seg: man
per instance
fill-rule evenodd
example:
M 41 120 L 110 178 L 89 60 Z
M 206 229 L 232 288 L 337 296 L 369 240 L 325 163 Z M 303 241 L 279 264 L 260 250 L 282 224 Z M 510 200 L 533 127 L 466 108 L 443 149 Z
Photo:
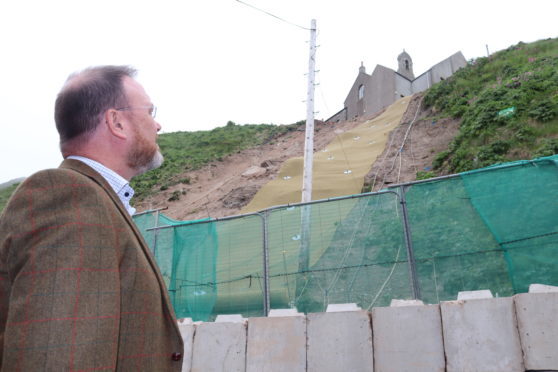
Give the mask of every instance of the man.
M 135 210 L 128 204 L 134 192 L 127 182 L 133 177 L 161 165 L 163 158 L 156 143 L 157 133 L 161 127 L 155 120 L 155 107 L 141 85 L 134 80 L 135 70 L 122 66 L 104 66 L 91 68 L 70 76 L 58 96 L 55 105 L 55 119 L 64 160 L 58 169 L 41 171 L 26 179 L 15 192 L 0 218 L 0 363 L 3 371 L 61 371 L 86 370 L 181 371 L 183 344 L 162 277 L 146 244 L 131 218 Z

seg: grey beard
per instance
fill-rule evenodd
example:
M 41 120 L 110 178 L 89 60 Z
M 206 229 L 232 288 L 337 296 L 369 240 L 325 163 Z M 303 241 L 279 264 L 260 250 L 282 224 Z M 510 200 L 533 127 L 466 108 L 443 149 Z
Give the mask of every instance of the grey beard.
M 140 175 L 154 169 L 158 168 L 163 164 L 164 160 L 164 158 L 160 151 L 161 150 L 157 150 L 150 162 L 142 166 L 138 167 L 137 171 L 137 175 Z

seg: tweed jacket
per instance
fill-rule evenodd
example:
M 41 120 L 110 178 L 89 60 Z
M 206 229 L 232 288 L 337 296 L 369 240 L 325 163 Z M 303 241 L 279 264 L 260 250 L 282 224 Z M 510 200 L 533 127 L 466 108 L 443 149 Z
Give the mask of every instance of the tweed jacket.
M 180 371 L 182 366 L 183 343 L 161 274 L 142 236 L 116 194 L 100 175 L 82 162 L 70 159 L 63 162 L 59 168 L 38 172 L 24 181 L 13 195 L 0 218 L 0 364 L 3 371 L 61 371 L 94 370 L 144 371 Z

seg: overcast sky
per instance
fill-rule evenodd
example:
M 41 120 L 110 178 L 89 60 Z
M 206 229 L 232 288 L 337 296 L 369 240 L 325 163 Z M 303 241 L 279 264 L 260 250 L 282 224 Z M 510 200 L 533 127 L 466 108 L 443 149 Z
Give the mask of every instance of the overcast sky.
M 70 73 L 88 66 L 104 64 L 130 64 L 139 70 L 139 79 L 158 108 L 158 118 L 164 132 L 206 130 L 225 125 L 229 119 L 239 124 L 256 123 L 288 124 L 305 119 L 309 31 L 278 20 L 234 0 L 169 1 L 113 0 L 82 1 L 78 0 L 0 1 L 0 116 L 2 132 L 0 139 L 0 183 L 18 177 L 27 176 L 40 169 L 57 166 L 61 160 L 53 117 L 53 107 L 55 96 Z M 324 119 L 339 111 L 363 61 L 370 74 L 377 63 L 397 70 L 396 56 L 404 49 L 412 56 L 416 76 L 460 49 L 467 59 L 486 55 L 486 44 L 491 53 L 521 41 L 527 42 L 558 36 L 555 17 L 558 12 L 557 0 L 475 0 L 463 1 L 413 0 L 391 1 L 353 0 L 246 0 L 246 2 L 303 27 L 309 27 L 312 18 L 317 20 L 318 36 L 316 108 L 318 119 Z

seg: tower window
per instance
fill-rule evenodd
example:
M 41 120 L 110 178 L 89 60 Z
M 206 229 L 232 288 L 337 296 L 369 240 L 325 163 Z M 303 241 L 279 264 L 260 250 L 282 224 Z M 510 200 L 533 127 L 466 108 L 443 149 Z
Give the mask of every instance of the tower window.
M 364 96 L 364 85 L 360 85 L 358 91 L 358 98 L 359 100 L 363 98 Z
M 407 60 L 405 60 L 405 66 L 406 70 L 409 70 L 409 61 Z

